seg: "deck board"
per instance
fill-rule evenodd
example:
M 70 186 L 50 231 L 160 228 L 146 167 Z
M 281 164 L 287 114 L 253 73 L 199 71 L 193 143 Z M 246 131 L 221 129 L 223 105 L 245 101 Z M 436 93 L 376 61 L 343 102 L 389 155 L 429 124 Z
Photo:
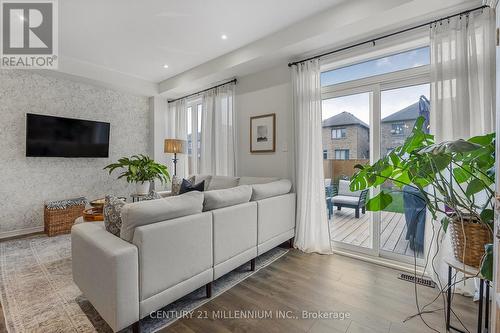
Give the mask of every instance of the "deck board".
M 360 214 L 360 218 L 355 218 L 354 214 L 354 210 L 343 208 L 341 211 L 335 210 L 330 223 L 331 239 L 335 241 L 363 247 L 369 247 L 371 243 L 370 213 Z M 406 238 L 406 222 L 403 214 L 391 212 L 381 212 L 381 249 L 395 253 L 414 257 L 414 253 L 409 246 L 409 242 Z M 418 253 L 418 257 L 422 258 L 422 253 Z

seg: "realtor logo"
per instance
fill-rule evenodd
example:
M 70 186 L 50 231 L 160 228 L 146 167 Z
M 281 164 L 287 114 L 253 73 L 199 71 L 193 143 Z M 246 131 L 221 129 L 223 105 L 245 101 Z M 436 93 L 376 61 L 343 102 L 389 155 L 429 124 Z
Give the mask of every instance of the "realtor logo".
M 0 3 L 2 23 L 1 28 L 1 58 L 0 67 L 5 68 L 44 68 L 57 69 L 57 36 L 57 0 L 33 0 L 29 1 L 9 0 L 0 0 Z

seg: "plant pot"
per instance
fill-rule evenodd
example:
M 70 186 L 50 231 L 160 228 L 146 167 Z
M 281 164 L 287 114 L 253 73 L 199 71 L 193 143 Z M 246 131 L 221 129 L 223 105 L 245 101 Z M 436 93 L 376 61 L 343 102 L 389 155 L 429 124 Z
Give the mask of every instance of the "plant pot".
M 454 252 L 454 255 L 457 260 L 467 265 L 478 268 L 480 267 L 481 260 L 485 253 L 485 245 L 492 242 L 492 235 L 490 229 L 482 223 L 465 218 L 461 221 L 458 217 L 454 217 L 450 223 L 450 234 Z
M 145 195 L 146 195 L 149 193 L 150 183 L 149 181 L 145 182 L 137 182 L 136 185 L 136 194 Z

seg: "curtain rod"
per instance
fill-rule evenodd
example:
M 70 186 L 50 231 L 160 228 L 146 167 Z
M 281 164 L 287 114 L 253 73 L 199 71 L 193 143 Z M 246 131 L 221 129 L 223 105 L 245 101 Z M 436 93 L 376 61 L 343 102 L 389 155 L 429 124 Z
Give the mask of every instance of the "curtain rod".
M 168 103 L 171 103 L 182 99 L 191 97 L 216 88 L 232 83 L 236 83 L 237 81 L 236 77 L 235 79 L 233 79 L 224 83 L 216 85 L 212 87 L 196 92 L 182 97 L 171 100 L 168 100 Z
M 375 38 L 364 41 L 351 45 L 337 49 L 314 56 L 301 60 L 289 63 L 288 64 L 288 68 L 298 64 L 311 60 L 323 57 L 329 55 L 333 54 L 353 48 L 366 44 L 371 43 L 375 45 L 376 41 L 387 38 L 420 28 L 445 20 L 458 16 L 466 15 L 474 11 L 480 10 L 485 8 L 489 8 L 488 4 L 477 7 L 455 14 L 451 15 L 422 24 L 391 33 Z

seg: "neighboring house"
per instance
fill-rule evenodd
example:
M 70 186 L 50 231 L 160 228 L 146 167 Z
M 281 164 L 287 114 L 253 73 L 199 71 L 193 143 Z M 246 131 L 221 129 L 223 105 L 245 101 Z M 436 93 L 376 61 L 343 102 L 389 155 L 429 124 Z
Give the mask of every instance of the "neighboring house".
M 323 121 L 322 128 L 324 159 L 369 159 L 369 126 L 351 113 L 345 111 Z
M 382 119 L 381 123 L 381 154 L 386 154 L 396 147 L 402 144 L 411 132 L 414 124 L 419 115 L 419 103 L 417 102 L 405 108 Z

